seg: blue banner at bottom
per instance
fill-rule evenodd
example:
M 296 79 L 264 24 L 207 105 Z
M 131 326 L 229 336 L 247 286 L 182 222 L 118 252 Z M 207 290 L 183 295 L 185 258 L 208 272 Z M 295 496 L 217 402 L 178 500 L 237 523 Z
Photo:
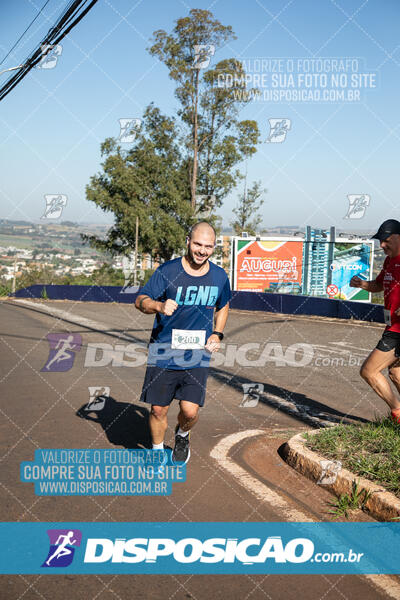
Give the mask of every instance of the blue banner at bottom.
M 1 539 L 0 552 L 0 574 L 181 574 L 400 574 L 400 523 L 310 523 L 220 522 L 148 523 L 144 522 L 96 523 L 92 522 L 34 523 L 9 522 L 0 524 Z

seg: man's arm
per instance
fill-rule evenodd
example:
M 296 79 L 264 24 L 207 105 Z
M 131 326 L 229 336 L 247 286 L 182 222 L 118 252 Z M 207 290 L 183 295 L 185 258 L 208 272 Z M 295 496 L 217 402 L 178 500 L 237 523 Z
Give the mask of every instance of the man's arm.
M 228 316 L 229 308 L 229 303 L 227 303 L 224 307 L 219 310 L 215 312 L 215 323 L 214 330 L 223 333 L 223 331 L 225 327 Z
M 135 301 L 135 307 L 143 313 L 146 314 L 152 314 L 160 312 L 161 304 L 163 304 L 159 301 L 152 300 L 149 296 L 143 295 L 139 295 Z
M 178 305 L 175 301 L 171 299 L 167 299 L 164 303 L 160 301 L 152 300 L 149 296 L 143 295 L 139 295 L 136 299 L 135 303 L 135 307 L 143 313 L 148 314 L 160 313 L 169 316 L 171 316 L 178 306 Z
M 215 323 L 214 330 L 223 333 L 224 328 L 227 320 L 229 309 L 229 302 L 224 307 L 219 310 L 215 312 Z M 220 340 L 218 336 L 213 333 L 208 339 L 206 343 L 205 348 L 210 352 L 214 352 L 219 350 L 220 344 Z
M 383 291 L 383 283 L 379 282 L 376 280 L 367 281 L 362 279 L 357 276 L 353 276 L 350 282 L 350 286 L 363 289 L 369 292 L 378 293 Z

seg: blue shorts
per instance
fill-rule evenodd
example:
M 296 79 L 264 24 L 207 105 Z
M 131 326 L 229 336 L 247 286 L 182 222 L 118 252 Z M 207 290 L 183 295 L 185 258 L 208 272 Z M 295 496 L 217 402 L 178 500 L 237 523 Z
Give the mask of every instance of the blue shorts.
M 166 369 L 155 366 L 147 366 L 140 400 L 153 405 L 162 406 L 169 406 L 174 398 L 181 400 L 192 402 L 200 406 L 204 405 L 208 373 L 209 369 L 204 367 L 188 369 Z

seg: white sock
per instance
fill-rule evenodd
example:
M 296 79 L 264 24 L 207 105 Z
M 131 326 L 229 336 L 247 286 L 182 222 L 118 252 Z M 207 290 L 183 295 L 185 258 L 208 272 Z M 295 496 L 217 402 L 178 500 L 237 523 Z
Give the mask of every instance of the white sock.
M 164 442 L 162 442 L 158 444 L 152 444 L 152 449 L 155 450 L 163 450 L 164 448 Z
M 189 433 L 189 431 L 185 431 L 180 428 L 182 427 L 179 427 L 177 433 L 177 435 L 179 435 L 183 437 L 186 437 Z

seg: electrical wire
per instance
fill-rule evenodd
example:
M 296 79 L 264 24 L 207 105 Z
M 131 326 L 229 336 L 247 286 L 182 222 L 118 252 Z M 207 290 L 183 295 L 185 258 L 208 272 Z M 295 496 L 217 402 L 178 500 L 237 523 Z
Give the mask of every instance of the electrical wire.
M 46 6 L 50 1 L 51 0 L 47 0 L 43 6 L 25 30 L 6 55 L 0 63 L 0 65 L 2 64 L 11 53 L 18 44 L 23 37 L 30 28 Z
M 47 54 L 50 52 L 51 48 L 59 43 L 81 20 L 99 0 L 91 0 L 87 7 L 83 8 L 90 0 L 75 0 L 69 4 L 66 10 L 62 14 L 56 23 L 48 32 L 46 36 L 42 41 L 39 46 L 25 61 L 21 69 L 14 75 L 10 77 L 0 89 L 0 101 L 28 74 L 30 70 L 34 68 L 43 58 Z M 45 51 L 42 50 L 47 47 Z

